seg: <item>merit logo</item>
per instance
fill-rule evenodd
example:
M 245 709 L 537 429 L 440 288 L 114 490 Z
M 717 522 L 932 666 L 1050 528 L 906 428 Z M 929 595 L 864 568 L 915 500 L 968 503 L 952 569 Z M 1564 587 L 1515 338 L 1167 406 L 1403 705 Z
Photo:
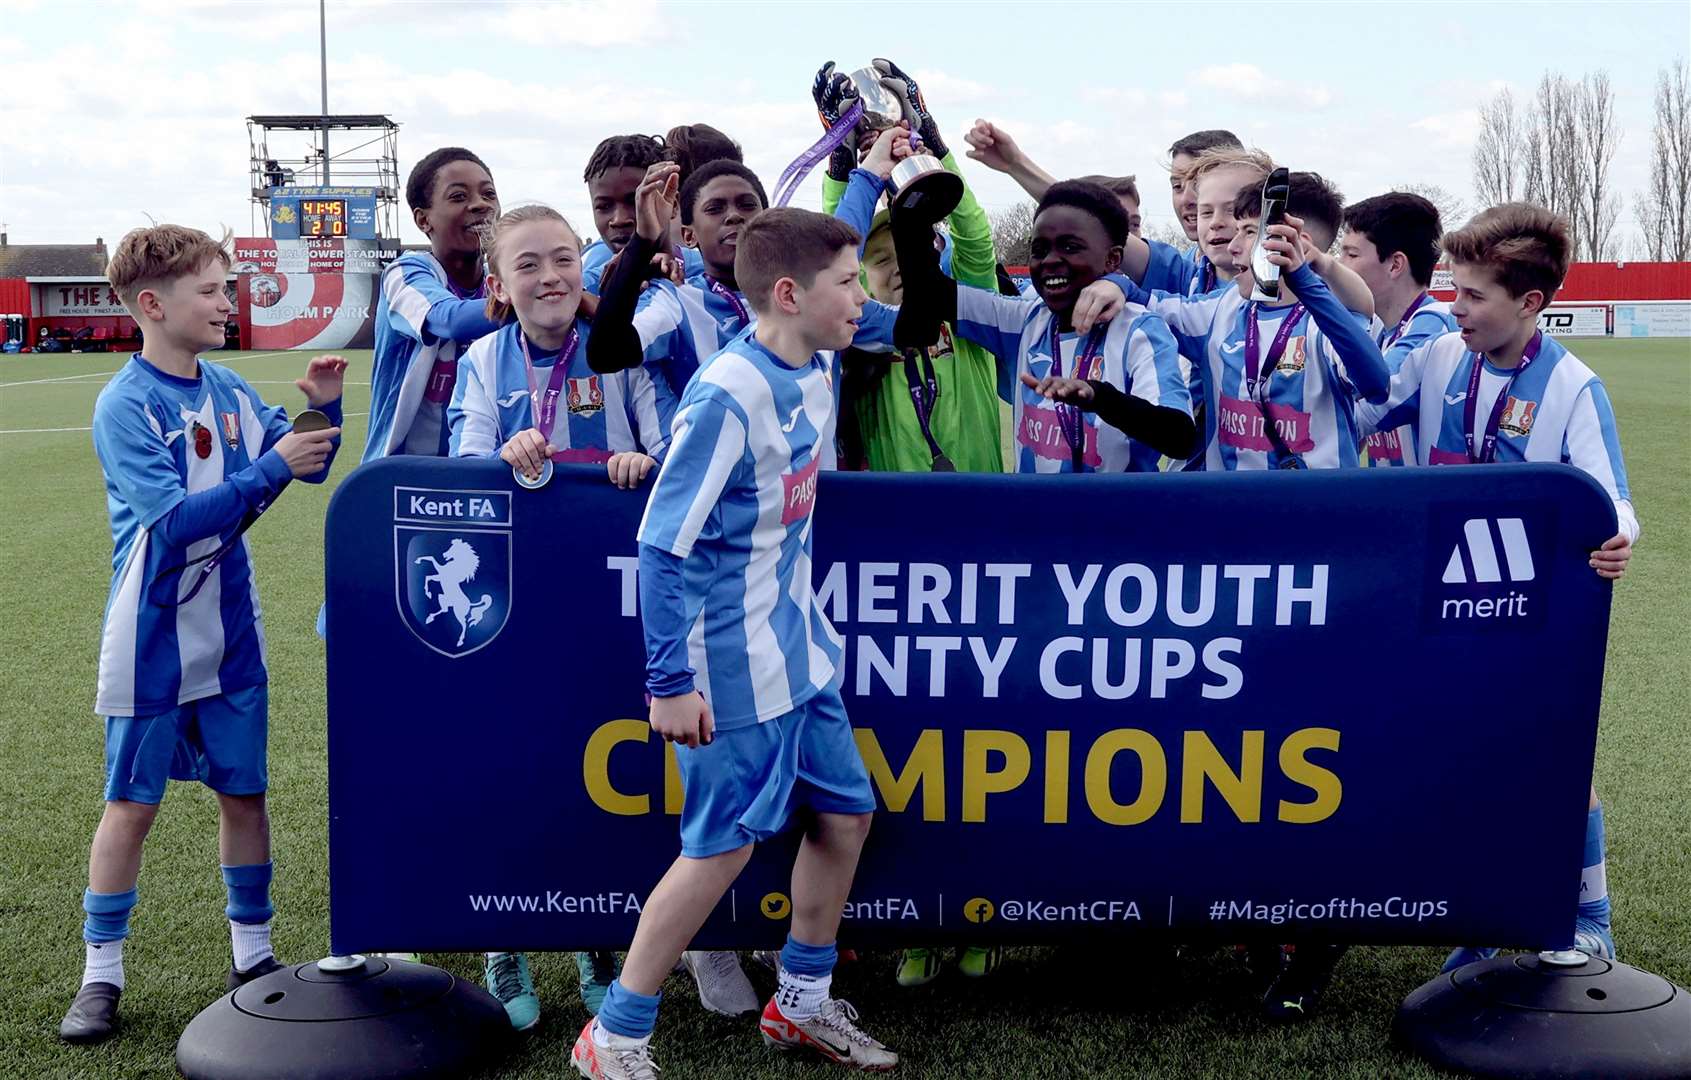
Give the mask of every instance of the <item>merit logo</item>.
M 1549 551 L 1548 522 L 1539 523 L 1525 516 L 1507 513 L 1482 515 L 1448 513 L 1435 516 L 1427 601 L 1424 610 L 1427 620 L 1444 629 L 1479 629 L 1502 625 L 1516 629 L 1543 621 L 1544 597 L 1540 569 L 1534 555 L 1535 544 Z
M 1523 520 L 1516 517 L 1492 519 L 1468 519 L 1463 526 L 1463 541 L 1452 549 L 1442 577 L 1445 584 L 1463 584 L 1470 580 L 1463 555 L 1467 553 L 1467 565 L 1472 567 L 1472 580 L 1476 582 L 1497 582 L 1505 580 L 1524 583 L 1533 580 L 1535 573 L 1530 546 L 1527 542 Z M 1493 526 L 1501 538 L 1507 573 L 1507 579 L 1498 560 L 1498 551 L 1493 542 Z

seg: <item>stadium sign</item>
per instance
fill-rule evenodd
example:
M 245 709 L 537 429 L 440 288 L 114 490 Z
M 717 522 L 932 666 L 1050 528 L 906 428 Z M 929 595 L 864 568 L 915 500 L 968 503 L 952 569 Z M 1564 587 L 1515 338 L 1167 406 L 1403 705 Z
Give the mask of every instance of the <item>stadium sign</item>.
M 849 943 L 1038 942 L 1156 934 L 1188 939 L 1545 945 L 1573 925 L 1611 590 L 1587 566 L 1587 553 L 1616 530 L 1610 502 L 1588 476 L 1561 465 L 1255 475 L 1033 477 L 824 475 L 816 515 L 814 591 L 846 645 L 840 679 L 881 805 L 841 932 Z M 646 894 L 675 854 L 682 789 L 672 753 L 646 725 L 634 536 L 645 497 L 611 488 L 600 468 L 564 466 L 544 489 L 517 490 L 504 463 L 396 457 L 358 468 L 335 494 L 327 524 L 331 939 L 334 951 L 626 947 Z M 705 927 L 702 943 L 738 947 L 779 943 L 790 915 L 791 834 L 765 845 Z
M 1604 337 L 1608 332 L 1608 314 L 1609 308 L 1607 304 L 1553 304 L 1539 314 L 1539 326 L 1547 334 L 1558 337 Z
M 1653 303 L 1618 303 L 1614 305 L 1614 336 L 1619 337 L 1691 337 L 1691 302 L 1657 302 Z

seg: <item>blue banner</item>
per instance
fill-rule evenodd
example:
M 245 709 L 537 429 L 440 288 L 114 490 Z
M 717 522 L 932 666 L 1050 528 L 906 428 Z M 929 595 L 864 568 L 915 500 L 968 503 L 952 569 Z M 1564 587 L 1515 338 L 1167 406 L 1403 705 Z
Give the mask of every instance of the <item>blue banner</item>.
M 816 594 L 846 644 L 842 688 L 880 804 L 841 933 L 850 945 L 1031 942 L 1152 934 L 1188 939 L 1543 945 L 1561 941 L 1574 918 L 1611 592 L 1586 559 L 1615 529 L 1612 507 L 1596 483 L 1570 467 L 1539 465 L 1304 473 L 1054 477 L 824 475 L 816 513 Z M 519 490 L 501 463 L 394 457 L 356 470 L 334 496 L 327 524 L 331 939 L 334 951 L 626 948 L 646 894 L 678 852 L 679 777 L 672 755 L 646 725 L 634 539 L 645 493 L 614 490 L 597 467 L 563 467 L 543 490 Z M 700 935 L 701 946 L 777 945 L 790 912 L 791 832 L 762 848 Z

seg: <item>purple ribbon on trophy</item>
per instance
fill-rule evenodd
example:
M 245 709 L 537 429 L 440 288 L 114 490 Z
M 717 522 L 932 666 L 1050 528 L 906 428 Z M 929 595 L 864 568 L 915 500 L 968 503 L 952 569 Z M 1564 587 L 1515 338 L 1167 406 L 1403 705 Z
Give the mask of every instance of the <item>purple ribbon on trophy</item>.
M 851 105 L 815 144 L 805 151 L 783 171 L 776 184 L 774 206 L 786 206 L 797 190 L 798 186 L 816 165 L 831 155 L 834 150 L 851 137 L 864 113 L 864 103 L 860 97 L 854 99 Z

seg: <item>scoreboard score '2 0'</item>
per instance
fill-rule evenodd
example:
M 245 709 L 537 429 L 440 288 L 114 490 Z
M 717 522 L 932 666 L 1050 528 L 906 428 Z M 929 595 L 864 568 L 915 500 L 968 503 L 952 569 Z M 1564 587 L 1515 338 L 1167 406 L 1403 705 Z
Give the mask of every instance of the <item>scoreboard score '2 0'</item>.
M 277 240 L 362 240 L 377 238 L 377 190 L 373 188 L 345 187 L 307 187 L 286 186 L 273 189 L 270 196 L 270 236 Z
M 346 201 L 342 199 L 302 199 L 299 204 L 300 233 L 302 237 L 345 237 L 347 233 Z

